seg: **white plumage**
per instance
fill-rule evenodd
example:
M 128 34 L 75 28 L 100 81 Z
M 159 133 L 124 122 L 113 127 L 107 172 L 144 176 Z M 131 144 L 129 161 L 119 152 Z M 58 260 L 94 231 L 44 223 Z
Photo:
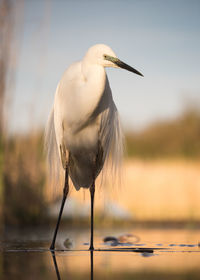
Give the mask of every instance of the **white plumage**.
M 123 137 L 118 114 L 117 109 L 114 103 L 108 79 L 105 71 L 104 64 L 107 66 L 113 66 L 111 62 L 104 61 L 103 53 L 116 57 L 112 50 L 108 47 L 104 45 L 96 45 L 90 49 L 82 61 L 72 64 L 65 72 L 58 85 L 55 96 L 54 105 L 48 121 L 46 133 L 46 142 L 48 154 L 48 160 L 50 164 L 50 171 L 53 177 L 59 181 L 59 176 L 62 176 L 60 169 L 68 163 L 69 169 L 69 174 L 76 189 L 85 188 L 89 188 L 94 180 L 101 171 L 105 161 L 111 160 L 113 165 L 113 171 L 119 166 L 123 149 Z
M 119 165 L 123 149 L 123 138 L 118 113 L 114 103 L 108 79 L 105 71 L 105 67 L 110 67 L 123 68 L 142 76 L 142 74 L 133 68 L 118 59 L 110 47 L 100 44 L 92 47 L 88 50 L 82 61 L 73 64 L 66 70 L 57 87 L 53 108 L 50 115 L 47 126 L 45 139 L 51 176 L 53 182 L 60 181 L 60 177 L 65 174 L 63 197 L 56 227 L 50 249 L 54 251 L 56 238 L 64 206 L 69 189 L 68 176 L 69 175 L 76 189 L 85 188 L 90 188 L 91 200 L 91 233 L 90 250 L 94 250 L 93 243 L 93 211 L 95 187 L 95 180 L 101 171 L 106 162 L 111 159 L 114 171 Z

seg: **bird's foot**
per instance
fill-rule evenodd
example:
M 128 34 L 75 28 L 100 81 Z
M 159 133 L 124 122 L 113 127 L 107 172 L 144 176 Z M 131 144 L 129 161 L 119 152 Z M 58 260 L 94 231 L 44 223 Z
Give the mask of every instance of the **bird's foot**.
M 54 251 L 55 249 L 55 245 L 56 244 L 52 243 L 49 249 L 51 250 L 49 251 Z
M 94 247 L 92 246 L 90 246 L 89 249 L 89 251 L 94 251 Z

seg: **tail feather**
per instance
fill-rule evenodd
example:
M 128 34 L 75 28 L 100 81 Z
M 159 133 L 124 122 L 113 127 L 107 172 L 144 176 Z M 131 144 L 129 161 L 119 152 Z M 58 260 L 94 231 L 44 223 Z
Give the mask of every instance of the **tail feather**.
M 54 122 L 54 110 L 52 109 L 51 113 L 50 113 L 45 132 L 45 148 L 47 156 L 48 166 L 48 170 L 50 182 L 51 185 L 55 185 L 56 186 L 62 182 L 63 180 L 64 170 L 61 162 L 57 143 L 56 138 Z

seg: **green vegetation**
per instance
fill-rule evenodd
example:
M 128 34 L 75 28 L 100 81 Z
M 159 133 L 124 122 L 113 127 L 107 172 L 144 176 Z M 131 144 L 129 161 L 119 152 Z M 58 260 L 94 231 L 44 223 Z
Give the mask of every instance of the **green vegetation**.
M 161 121 L 153 124 L 149 127 L 142 131 L 137 133 L 132 132 L 127 134 L 126 140 L 127 148 L 127 155 L 130 157 L 150 158 L 167 157 L 174 157 L 189 158 L 193 159 L 200 158 L 200 112 L 196 109 L 188 109 L 180 116 L 176 119 L 169 120 L 165 121 Z

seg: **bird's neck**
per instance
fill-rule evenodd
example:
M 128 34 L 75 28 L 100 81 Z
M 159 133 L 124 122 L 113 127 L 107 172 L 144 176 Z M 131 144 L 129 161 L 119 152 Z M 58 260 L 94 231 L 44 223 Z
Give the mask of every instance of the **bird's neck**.
M 81 102 L 85 104 L 84 105 L 83 107 L 85 112 L 88 116 L 91 115 L 98 105 L 101 98 L 105 89 L 106 79 L 106 73 L 104 67 L 100 65 L 96 64 L 91 64 L 83 61 L 82 64 L 82 71 L 84 82 L 84 84 L 82 98 Z
M 81 68 L 84 79 L 87 82 L 94 82 L 98 83 L 98 88 L 100 85 L 100 83 L 103 87 L 103 81 L 105 86 L 106 73 L 104 68 L 102 65 L 98 64 L 91 63 L 87 61 L 83 60 L 81 64 Z

